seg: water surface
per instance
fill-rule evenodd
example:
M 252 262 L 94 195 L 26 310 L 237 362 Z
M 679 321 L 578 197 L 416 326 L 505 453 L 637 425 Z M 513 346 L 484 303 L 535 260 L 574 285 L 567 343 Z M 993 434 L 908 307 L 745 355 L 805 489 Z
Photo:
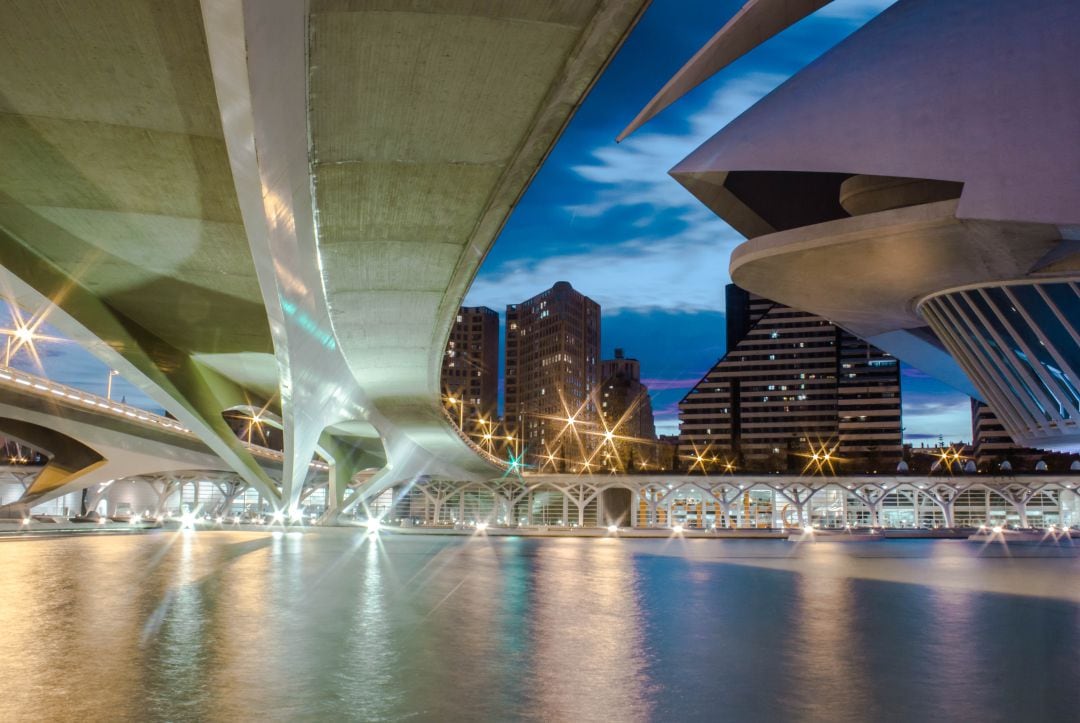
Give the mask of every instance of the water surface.
M 0 720 L 431 720 L 734 720 L 849 721 L 974 720 L 1074 721 L 1080 714 L 1080 553 L 1070 550 L 989 547 L 954 540 L 798 545 L 780 541 L 550 539 L 368 536 L 350 529 L 327 529 L 304 533 L 196 532 L 0 542 L 0 623 L 5 649 L 0 661 Z

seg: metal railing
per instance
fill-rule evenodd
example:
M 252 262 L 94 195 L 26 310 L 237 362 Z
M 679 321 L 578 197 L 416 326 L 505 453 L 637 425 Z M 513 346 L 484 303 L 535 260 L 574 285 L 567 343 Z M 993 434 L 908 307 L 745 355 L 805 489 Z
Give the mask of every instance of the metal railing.
M 161 431 L 192 439 L 199 439 L 196 434 L 172 418 L 55 382 L 49 379 L 0 365 L 0 387 L 8 386 L 21 392 L 34 394 L 76 407 Z M 280 462 L 284 462 L 284 453 L 241 440 L 242 445 L 255 456 Z M 313 469 L 328 470 L 330 466 L 324 463 L 312 461 L 310 465 Z
M 507 461 L 498 457 L 484 449 L 478 444 L 463 430 L 458 426 L 457 422 L 447 409 L 439 405 L 449 425 L 466 445 L 475 453 L 486 461 L 501 469 L 509 469 L 510 465 Z

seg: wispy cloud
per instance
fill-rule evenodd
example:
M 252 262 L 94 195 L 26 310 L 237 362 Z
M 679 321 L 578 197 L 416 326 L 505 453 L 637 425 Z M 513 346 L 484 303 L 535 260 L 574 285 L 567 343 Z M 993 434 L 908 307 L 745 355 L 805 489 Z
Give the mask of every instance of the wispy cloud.
M 531 297 L 559 280 L 564 280 L 600 303 L 605 312 L 663 310 L 686 312 L 715 311 L 723 308 L 723 291 L 729 254 L 736 241 L 724 242 L 714 236 L 710 242 L 688 245 L 679 237 L 648 243 L 636 240 L 599 248 L 595 251 L 536 259 L 519 259 L 477 278 L 468 295 L 467 304 L 499 308 L 509 300 L 516 301 Z M 714 228 L 718 236 L 726 229 L 717 222 Z
M 723 310 L 723 287 L 729 279 L 727 270 L 730 253 L 743 239 L 668 175 L 667 171 L 710 136 L 783 81 L 781 74 L 752 73 L 733 79 L 719 87 L 702 109 L 690 115 L 679 130 L 641 132 L 620 145 L 608 144 L 591 150 L 585 162 L 570 168 L 583 183 L 582 201 L 562 207 L 572 218 L 595 219 L 603 224 L 618 213 L 620 222 L 610 224 L 610 229 L 632 229 L 633 236 L 568 254 L 516 259 L 493 269 L 485 268 L 469 292 L 468 303 L 499 307 L 509 299 L 523 299 L 538 293 L 556 280 L 566 280 L 602 304 L 605 312 L 659 310 L 690 312 Z M 567 247 L 579 249 L 588 245 L 566 238 Z
M 904 410 L 906 415 L 912 417 L 919 417 L 962 414 L 970 421 L 970 402 L 966 396 L 957 393 L 956 398 L 951 395 L 945 398 L 939 395 L 911 394 L 906 395 L 904 401 Z
M 653 408 L 654 417 L 673 420 L 677 423 L 677 421 L 679 410 L 678 408 L 679 400 L 675 400 L 663 406 Z
M 695 378 L 673 379 L 641 379 L 642 383 L 646 385 L 651 391 L 672 390 L 680 390 L 684 389 L 688 390 L 697 384 L 700 378 L 694 377 Z
M 947 441 L 969 440 L 971 436 L 971 422 L 970 401 L 967 396 L 959 393 L 939 394 L 905 393 L 903 400 L 903 410 L 905 430 L 905 438 L 912 440 L 935 439 L 940 435 Z
M 598 216 L 620 207 L 640 207 L 656 211 L 664 209 L 685 209 L 693 216 L 683 218 L 689 223 L 698 222 L 713 215 L 667 174 L 668 170 L 706 140 L 782 82 L 786 76 L 767 73 L 750 73 L 729 80 L 718 88 L 704 107 L 687 118 L 685 129 L 679 132 L 640 131 L 619 145 L 609 144 L 593 150 L 589 161 L 571 168 L 582 178 L 597 185 L 599 189 L 594 198 L 565 208 L 568 212 L 587 217 Z

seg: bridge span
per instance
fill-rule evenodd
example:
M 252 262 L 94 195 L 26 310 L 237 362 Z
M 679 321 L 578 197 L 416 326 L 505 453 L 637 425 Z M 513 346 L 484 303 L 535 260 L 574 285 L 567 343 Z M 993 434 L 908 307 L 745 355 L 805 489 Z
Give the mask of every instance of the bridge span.
M 415 3 L 266 0 L 150 0 L 78 4 L 41 0 L 0 4 L 0 27 L 12 29 L 1 44 L 0 141 L 7 150 L 0 172 L 0 284 L 7 299 L 53 325 L 155 400 L 264 498 L 289 511 L 299 505 L 312 456 L 321 448 L 334 459 L 331 508 L 344 509 L 359 499 L 346 486 L 374 449 L 381 470 L 366 487 L 372 493 L 422 473 L 482 480 L 504 470 L 458 434 L 441 408 L 440 368 L 451 324 L 473 277 L 515 205 L 575 112 L 649 3 L 645 0 L 579 0 L 557 3 L 436 1 Z M 274 411 L 285 432 L 280 483 L 220 417 L 239 404 Z
M 12 465 L 5 476 L 9 484 L 17 484 L 0 497 L 0 516 L 19 516 L 56 498 L 84 489 L 103 489 L 116 480 L 137 478 L 152 480 L 167 485 L 176 480 L 198 478 L 218 480 L 241 490 L 249 485 L 193 432 L 174 419 L 7 367 L 0 367 L 0 436 L 40 453 L 49 461 L 42 468 Z M 282 452 L 238 439 L 269 479 L 280 481 L 284 459 Z M 329 463 L 315 459 L 309 461 L 306 485 L 325 484 L 331 469 Z

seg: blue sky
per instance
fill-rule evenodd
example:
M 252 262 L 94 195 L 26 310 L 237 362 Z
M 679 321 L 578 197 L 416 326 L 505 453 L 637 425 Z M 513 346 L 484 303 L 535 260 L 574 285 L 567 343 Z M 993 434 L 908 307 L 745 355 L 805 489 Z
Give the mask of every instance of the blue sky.
M 649 381 L 660 432 L 677 432 L 677 402 L 724 352 L 724 290 L 730 252 L 743 239 L 667 175 L 666 171 L 749 106 L 888 6 L 893 0 L 838 0 L 760 47 L 682 99 L 620 145 L 613 140 L 672 74 L 742 5 L 742 0 L 655 0 L 589 96 L 520 203 L 482 267 L 465 303 L 488 306 L 503 313 L 507 304 L 521 301 L 564 279 L 601 304 L 603 354 L 619 347 L 642 361 L 642 375 Z M 908 367 L 903 375 L 906 437 L 917 443 L 943 435 L 947 441 L 971 438 L 968 398 Z
M 742 111 L 886 7 L 893 0 L 838 0 L 759 48 L 681 100 L 619 146 L 613 140 L 668 78 L 741 6 L 743 0 L 656 0 L 597 84 L 530 187 L 482 267 L 465 303 L 488 306 L 504 313 L 506 304 L 519 302 L 563 279 L 599 302 L 603 309 L 603 354 L 620 346 L 642 362 L 642 374 L 649 382 L 660 433 L 677 433 L 677 402 L 724 352 L 724 294 L 730 252 L 742 239 L 667 175 L 667 170 Z M 971 438 L 968 399 L 912 368 L 903 368 L 905 437 L 917 443 L 944 436 L 947 442 Z M 72 342 L 40 344 L 45 373 L 52 379 L 104 395 L 108 368 Z M 114 380 L 114 397 L 152 410 L 159 407 L 125 380 Z M 33 371 L 34 363 L 23 353 L 14 357 L 12 365 Z M 10 329 L 10 316 L 4 308 L 0 320 Z

